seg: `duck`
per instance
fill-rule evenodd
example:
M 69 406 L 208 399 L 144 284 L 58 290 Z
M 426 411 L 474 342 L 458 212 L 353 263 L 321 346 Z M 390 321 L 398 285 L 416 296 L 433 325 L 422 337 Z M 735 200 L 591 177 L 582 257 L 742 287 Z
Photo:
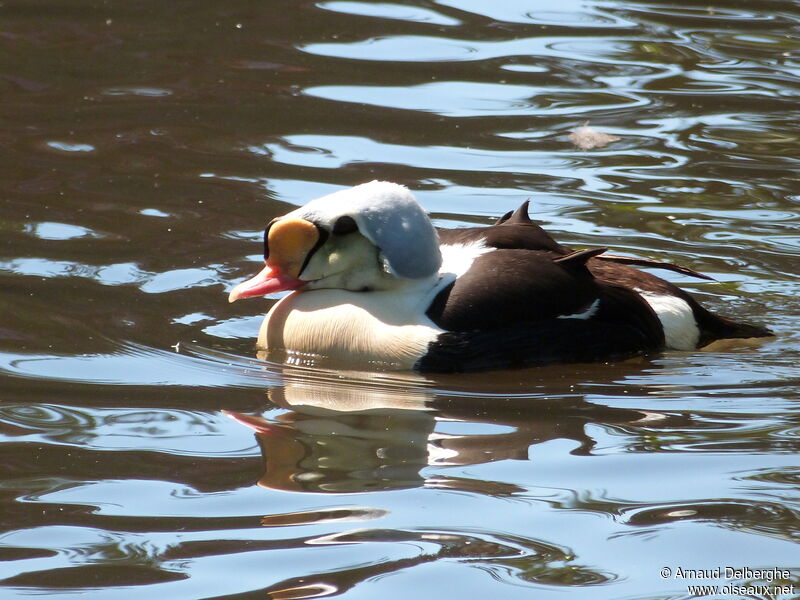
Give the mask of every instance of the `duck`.
M 262 351 L 282 350 L 290 361 L 300 362 L 329 359 L 350 365 L 430 372 L 458 372 L 571 363 L 619 360 L 671 350 L 695 350 L 720 339 L 771 337 L 767 328 L 711 313 L 687 292 L 648 270 L 664 269 L 706 279 L 705 275 L 669 262 L 609 254 L 606 248 L 575 249 L 561 244 L 530 218 L 528 201 L 488 226 L 448 229 L 436 228 L 408 187 L 385 181 L 371 181 L 318 198 L 266 224 L 263 241 L 264 267 L 257 275 L 235 286 L 229 293 L 229 302 L 289 291 L 273 305 L 261 323 L 256 346 Z

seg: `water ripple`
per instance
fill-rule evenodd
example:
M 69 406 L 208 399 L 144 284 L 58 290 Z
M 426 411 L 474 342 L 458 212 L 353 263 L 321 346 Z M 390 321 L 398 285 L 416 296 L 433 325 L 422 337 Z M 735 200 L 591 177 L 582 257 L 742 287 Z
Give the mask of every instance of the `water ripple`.
M 486 115 L 524 115 L 532 117 L 567 115 L 574 117 L 585 116 L 590 112 L 633 108 L 649 102 L 633 94 L 605 91 L 597 91 L 589 97 L 584 89 L 522 86 L 505 83 L 494 84 L 473 82 L 445 81 L 413 86 L 392 87 L 374 86 L 336 86 L 314 87 L 304 90 L 307 95 L 343 102 L 355 102 L 398 109 L 428 112 L 450 117 L 468 117 Z
M 367 16 L 382 19 L 393 19 L 418 23 L 428 23 L 443 26 L 456 26 L 461 24 L 460 20 L 445 15 L 440 12 L 425 8 L 391 3 L 387 2 L 379 3 L 372 3 L 337 0 L 321 2 L 316 6 L 320 8 L 352 15 Z
M 613 55 L 623 52 L 629 42 L 612 37 L 596 36 L 590 41 L 581 38 L 567 37 L 531 37 L 493 41 L 450 39 L 442 37 L 398 35 L 390 37 L 374 38 L 352 43 L 317 43 L 300 46 L 300 50 L 315 55 L 364 61 L 392 61 L 438 63 L 468 61 L 482 61 L 499 58 L 522 57 L 551 57 L 575 60 L 577 56 L 588 62 L 607 63 L 613 62 L 619 64 Z

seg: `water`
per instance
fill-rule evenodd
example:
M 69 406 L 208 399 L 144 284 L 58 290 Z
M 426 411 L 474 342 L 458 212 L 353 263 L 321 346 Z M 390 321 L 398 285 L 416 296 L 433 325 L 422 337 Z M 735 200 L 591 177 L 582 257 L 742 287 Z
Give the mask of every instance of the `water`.
M 798 596 L 800 330 L 798 205 L 800 10 L 795 2 L 446 1 L 397 3 L 335 1 L 190 3 L 63 0 L 56 4 L 11 0 L 0 5 L 0 304 L 2 491 L 0 596 L 86 598 L 436 598 L 688 598 L 690 583 L 720 586 L 713 598 L 746 597 L 726 586 L 772 582 L 771 598 Z M 410 185 L 441 227 L 485 224 L 531 197 L 536 218 L 566 244 L 676 261 L 713 276 L 717 284 L 669 275 L 713 309 L 773 327 L 775 339 L 613 364 L 567 366 L 455 376 L 354 372 L 294 367 L 255 358 L 253 344 L 267 301 L 226 303 L 225 292 L 257 269 L 263 223 L 317 196 L 377 177 Z M 621 140 L 588 152 L 573 147 L 567 134 L 585 123 Z M 725 573 L 724 567 L 793 570 L 786 573 Z M 255 416 L 258 434 L 222 411 Z M 686 569 L 706 569 L 701 579 L 689 579 Z

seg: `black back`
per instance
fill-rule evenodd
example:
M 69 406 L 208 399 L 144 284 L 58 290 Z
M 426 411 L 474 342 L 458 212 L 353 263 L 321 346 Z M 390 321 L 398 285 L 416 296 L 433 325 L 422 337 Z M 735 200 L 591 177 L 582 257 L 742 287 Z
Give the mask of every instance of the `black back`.
M 467 272 L 438 294 L 426 313 L 432 321 L 448 332 L 440 336 L 417 366 L 420 370 L 457 371 L 506 366 L 601 360 L 662 349 L 665 343 L 663 328 L 651 307 L 637 292 L 676 296 L 687 302 L 693 311 L 700 330 L 700 347 L 719 338 L 771 336 L 766 328 L 737 322 L 713 314 L 680 288 L 652 274 L 633 268 L 630 264 L 671 270 L 690 275 L 707 278 L 687 268 L 655 260 L 602 255 L 604 249 L 575 251 L 558 243 L 543 229 L 529 219 L 527 200 L 518 209 L 503 216 L 493 226 L 439 230 L 440 243 L 451 245 L 481 243 L 492 250 L 477 257 Z M 584 312 L 597 301 L 597 309 L 588 319 L 560 318 Z
M 585 311 L 598 297 L 599 291 L 594 278 L 585 266 L 586 256 L 582 260 L 557 262 L 546 252 L 521 249 L 498 249 L 477 257 L 470 269 L 437 295 L 427 313 L 428 317 L 439 326 L 449 331 L 462 331 L 500 327 L 508 323 L 541 321 Z

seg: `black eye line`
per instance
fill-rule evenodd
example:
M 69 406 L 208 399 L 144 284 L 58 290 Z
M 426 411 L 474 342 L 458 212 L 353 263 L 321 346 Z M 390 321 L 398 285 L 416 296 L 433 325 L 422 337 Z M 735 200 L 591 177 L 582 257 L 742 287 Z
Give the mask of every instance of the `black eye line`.
M 329 236 L 328 231 L 324 229 L 315 223 L 314 224 L 319 234 L 317 241 L 308 252 L 299 270 L 298 275 L 302 273 L 308 264 L 310 260 L 313 255 L 327 240 Z
M 264 231 L 263 242 L 263 254 L 265 262 L 268 259 L 269 255 L 268 237 L 269 231 L 273 225 L 277 222 L 278 219 L 274 219 L 269 222 Z
M 312 256 L 327 240 L 330 234 L 327 230 L 314 223 L 314 225 L 318 232 L 318 239 L 314 246 L 309 250 L 299 271 L 301 273 L 306 267 Z M 279 219 L 275 218 L 265 228 L 263 240 L 264 256 L 265 261 L 269 258 L 269 253 L 268 236 L 271 228 Z

